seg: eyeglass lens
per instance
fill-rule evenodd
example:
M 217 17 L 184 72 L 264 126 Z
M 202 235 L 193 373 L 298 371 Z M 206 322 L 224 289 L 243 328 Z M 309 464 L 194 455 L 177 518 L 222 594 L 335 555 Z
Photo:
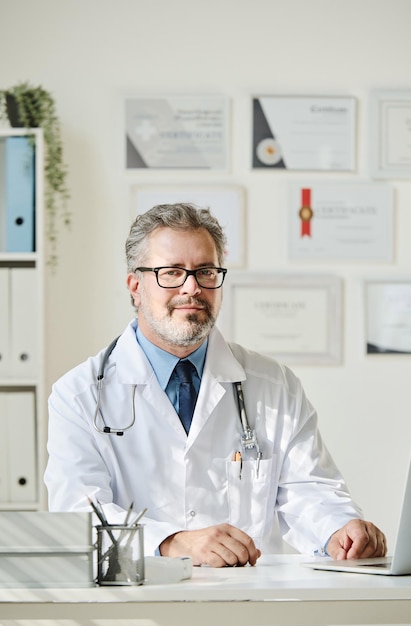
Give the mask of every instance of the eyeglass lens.
M 166 288 L 170 288 L 182 286 L 187 278 L 188 274 L 187 270 L 180 268 L 168 267 L 158 269 L 157 276 L 159 285 Z M 222 285 L 224 278 L 224 272 L 219 271 L 218 268 L 201 268 L 193 272 L 199 285 L 206 288 L 217 288 Z

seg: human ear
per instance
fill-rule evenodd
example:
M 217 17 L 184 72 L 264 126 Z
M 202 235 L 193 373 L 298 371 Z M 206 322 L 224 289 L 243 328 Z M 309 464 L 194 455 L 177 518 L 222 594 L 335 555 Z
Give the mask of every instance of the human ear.
M 140 285 L 140 281 L 135 273 L 128 273 L 126 281 L 127 287 L 129 291 L 135 306 L 138 307 L 140 303 L 140 294 L 139 289 Z

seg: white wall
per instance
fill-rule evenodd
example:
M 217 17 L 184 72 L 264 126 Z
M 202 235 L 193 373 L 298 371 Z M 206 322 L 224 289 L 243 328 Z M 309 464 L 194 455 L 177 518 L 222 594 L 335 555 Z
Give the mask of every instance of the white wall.
M 410 456 L 411 426 L 409 394 L 411 363 L 410 356 L 365 357 L 363 351 L 361 284 L 363 277 L 410 274 L 411 182 L 392 182 L 396 192 L 396 262 L 389 266 L 345 264 L 289 264 L 285 248 L 285 209 L 283 200 L 287 182 L 300 178 L 298 174 L 250 171 L 250 95 L 269 94 L 354 95 L 358 100 L 358 170 L 354 176 L 340 174 L 337 179 L 366 180 L 368 173 L 368 94 L 374 88 L 411 88 L 410 68 L 411 48 L 411 1 L 405 0 L 60 0 L 0 0 L 0 88 L 24 79 L 43 86 L 54 94 L 62 124 L 68 166 L 73 218 L 71 233 L 61 229 L 59 246 L 60 264 L 56 275 L 47 274 L 47 384 L 106 343 L 121 330 L 132 314 L 124 281 L 123 245 L 130 223 L 128 190 L 131 183 L 230 182 L 246 186 L 248 199 L 248 269 L 259 271 L 333 272 L 345 280 L 344 361 L 340 367 L 294 367 L 304 382 L 309 396 L 319 411 L 323 433 L 353 492 L 367 515 L 385 529 L 391 542 L 394 537 L 407 464 Z M 124 174 L 121 150 L 122 128 L 121 107 L 124 94 L 221 93 L 232 97 L 232 173 L 225 175 L 150 172 Z M 328 180 L 331 175 L 316 175 L 311 180 Z

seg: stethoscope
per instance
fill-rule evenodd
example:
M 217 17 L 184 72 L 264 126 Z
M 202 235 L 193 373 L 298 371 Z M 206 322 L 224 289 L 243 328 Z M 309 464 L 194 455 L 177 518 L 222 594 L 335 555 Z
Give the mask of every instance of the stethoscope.
M 105 351 L 102 357 L 99 370 L 97 376 L 97 397 L 93 423 L 94 427 L 99 433 L 112 435 L 123 436 L 124 432 L 132 428 L 135 423 L 135 397 L 136 385 L 132 385 L 132 418 L 129 424 L 120 428 L 113 428 L 105 424 L 102 414 L 100 418 L 103 423 L 102 429 L 98 423 L 98 419 L 101 403 L 101 395 L 107 362 L 117 343 L 119 337 L 116 337 L 110 344 Z M 262 455 L 255 430 L 250 428 L 246 412 L 242 385 L 241 381 L 234 383 L 238 400 L 239 410 L 239 414 L 243 432 L 241 436 L 241 444 L 244 451 L 254 451 L 258 462 L 262 459 Z

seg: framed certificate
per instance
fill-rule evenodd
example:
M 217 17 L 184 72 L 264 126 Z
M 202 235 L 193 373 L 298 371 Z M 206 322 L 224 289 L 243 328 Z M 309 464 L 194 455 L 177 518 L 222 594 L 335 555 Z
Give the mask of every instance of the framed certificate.
M 411 278 L 402 280 L 381 280 L 365 281 L 365 287 L 366 354 L 411 354 Z
M 218 220 L 224 231 L 227 238 L 227 246 L 225 256 L 225 266 L 238 269 L 244 267 L 246 263 L 246 210 L 245 189 L 239 186 L 231 185 L 209 186 L 205 185 L 157 186 L 133 185 L 131 189 L 131 203 L 132 219 L 158 204 L 185 202 L 204 208 L 209 208 L 211 212 Z
M 355 171 L 356 119 L 356 101 L 354 97 L 264 96 L 253 98 L 253 125 L 252 168 L 272 168 L 292 170 Z
M 225 335 L 230 340 L 243 345 L 248 348 L 271 356 L 286 363 L 295 364 L 337 364 L 341 362 L 342 280 L 335 276 L 301 275 L 280 275 L 245 273 L 232 275 L 228 273 L 224 288 L 224 299 L 220 324 Z
M 229 100 L 224 96 L 168 96 L 134 97 L 125 99 L 125 158 L 127 170 L 147 168 L 166 169 L 228 170 L 229 162 Z
M 370 153 L 371 175 L 375 178 L 411 178 L 411 90 L 406 91 L 380 91 L 371 93 L 370 109 L 370 119 L 371 123 L 370 134 Z
M 391 187 L 383 183 L 370 184 L 366 183 L 311 183 L 290 185 L 288 219 L 289 241 L 289 257 L 293 260 L 339 260 L 389 263 L 393 261 L 394 231 L 394 195 Z

